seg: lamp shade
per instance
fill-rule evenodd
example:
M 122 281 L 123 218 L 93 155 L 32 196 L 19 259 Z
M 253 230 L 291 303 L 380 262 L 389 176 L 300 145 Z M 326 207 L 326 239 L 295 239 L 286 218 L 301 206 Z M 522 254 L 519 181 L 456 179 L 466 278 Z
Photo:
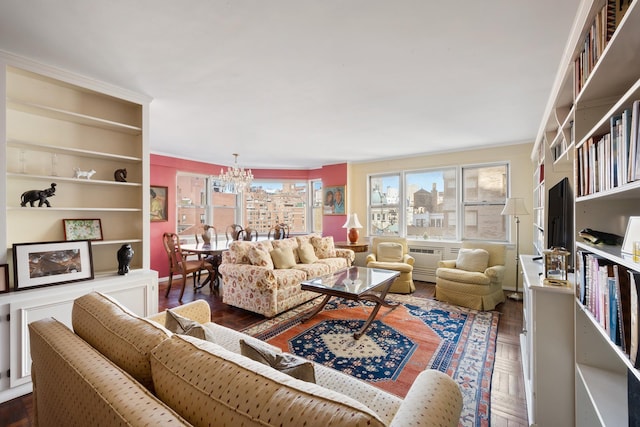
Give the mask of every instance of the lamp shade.
M 355 213 L 348 215 L 347 220 L 345 223 L 342 228 L 346 228 L 349 229 L 354 228 L 358 229 L 359 228 L 363 228 L 359 221 L 356 213 Z
M 515 216 L 526 215 L 530 215 L 526 208 L 524 204 L 524 198 L 508 198 L 504 208 L 500 215 L 510 215 Z

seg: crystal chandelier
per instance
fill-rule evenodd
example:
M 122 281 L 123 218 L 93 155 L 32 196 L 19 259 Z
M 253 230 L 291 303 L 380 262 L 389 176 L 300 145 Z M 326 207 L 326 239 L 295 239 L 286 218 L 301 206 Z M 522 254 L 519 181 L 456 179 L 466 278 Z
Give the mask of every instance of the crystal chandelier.
M 222 168 L 218 178 L 225 192 L 237 193 L 241 192 L 250 187 L 253 180 L 253 175 L 251 169 L 246 170 L 237 166 L 237 162 L 238 154 L 234 153 L 233 155 L 235 159 L 233 166 L 228 167 L 225 172 Z

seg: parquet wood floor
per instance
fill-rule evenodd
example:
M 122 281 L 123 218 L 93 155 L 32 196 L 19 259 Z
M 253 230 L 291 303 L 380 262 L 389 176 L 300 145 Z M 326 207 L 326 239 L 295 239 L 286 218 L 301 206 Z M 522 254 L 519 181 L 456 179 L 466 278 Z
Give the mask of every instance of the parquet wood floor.
M 491 427 L 528 427 L 521 360 L 520 355 L 519 334 L 522 328 L 522 302 L 508 299 L 496 309 L 501 313 L 498 331 L 496 357 L 492 382 Z M 212 312 L 212 321 L 235 329 L 242 329 L 262 320 L 262 316 L 223 304 L 217 290 L 211 292 L 208 287 L 194 293 L 192 288 L 188 284 L 182 302 L 187 302 L 197 299 L 203 299 L 209 302 Z M 33 408 L 31 394 L 0 404 L 0 427 L 29 427 L 33 425 Z M 159 291 L 159 311 L 179 305 L 177 300 L 179 293 L 178 281 L 174 285 L 169 297 L 165 299 L 166 284 L 161 284 Z M 416 281 L 416 291 L 414 295 L 429 298 L 434 296 L 435 284 Z

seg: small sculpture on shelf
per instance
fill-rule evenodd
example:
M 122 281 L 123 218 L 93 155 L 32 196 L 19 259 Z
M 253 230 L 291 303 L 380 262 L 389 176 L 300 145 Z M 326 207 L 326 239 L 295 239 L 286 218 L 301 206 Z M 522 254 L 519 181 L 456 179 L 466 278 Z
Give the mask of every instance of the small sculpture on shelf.
M 96 173 L 96 171 L 92 169 L 87 171 L 84 171 L 78 168 L 74 168 L 74 178 L 84 178 L 88 180 Z
M 123 244 L 117 252 L 118 268 L 118 275 L 125 275 L 129 273 L 130 269 L 129 265 L 133 257 L 134 252 L 130 244 Z
M 22 193 L 21 198 L 21 206 L 24 207 L 29 203 L 31 207 L 34 207 L 34 203 L 37 201 L 39 202 L 38 207 L 45 205 L 50 208 L 51 206 L 47 198 L 55 195 L 56 183 L 51 183 L 51 185 L 49 188 L 42 190 L 30 190 Z
M 116 182 L 127 182 L 126 180 L 127 176 L 127 172 L 126 168 L 122 168 L 124 169 L 116 169 L 114 173 L 114 178 Z

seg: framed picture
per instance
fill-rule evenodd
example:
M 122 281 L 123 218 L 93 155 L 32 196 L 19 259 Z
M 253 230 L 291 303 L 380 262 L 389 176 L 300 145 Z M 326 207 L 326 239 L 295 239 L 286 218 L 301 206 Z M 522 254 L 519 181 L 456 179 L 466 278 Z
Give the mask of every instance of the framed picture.
M 0 293 L 8 292 L 10 290 L 9 285 L 9 279 L 8 264 L 0 264 Z
M 64 232 L 65 240 L 69 241 L 78 240 L 103 240 L 103 237 L 100 219 L 63 219 Z
M 345 201 L 346 195 L 346 185 L 336 186 L 325 187 L 323 191 L 323 211 L 324 215 L 345 215 L 346 213 Z
M 69 241 L 34 243 L 13 244 L 14 284 L 16 290 L 94 279 L 91 244 L 90 240 Z
M 640 216 L 631 216 L 628 221 L 626 233 L 625 234 L 621 252 L 629 254 L 634 254 L 634 242 L 640 241 Z
M 150 186 L 150 220 L 153 222 L 160 222 L 168 220 L 168 201 L 167 199 L 168 187 L 158 186 Z

